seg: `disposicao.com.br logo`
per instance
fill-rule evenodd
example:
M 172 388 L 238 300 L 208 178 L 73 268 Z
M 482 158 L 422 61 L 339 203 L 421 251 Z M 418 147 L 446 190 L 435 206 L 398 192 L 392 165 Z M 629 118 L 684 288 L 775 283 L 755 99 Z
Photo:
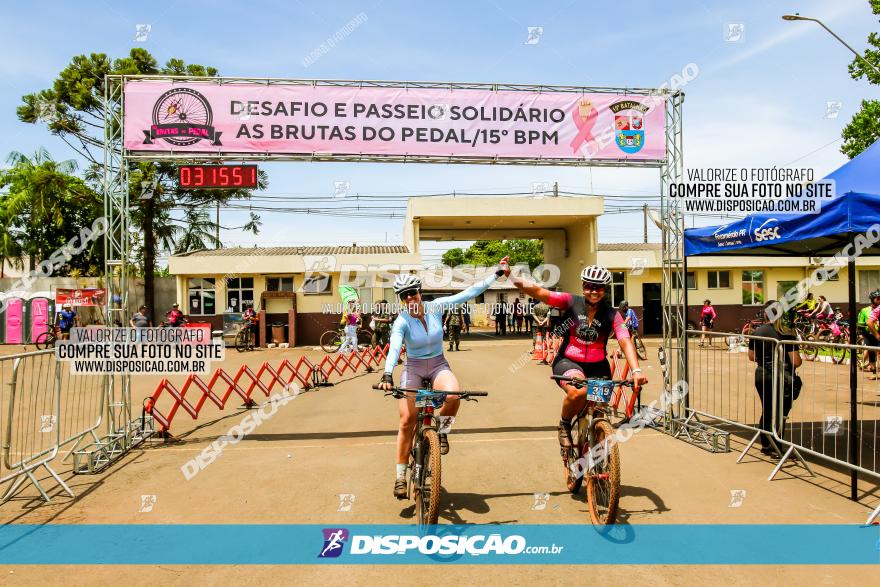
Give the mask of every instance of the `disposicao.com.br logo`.
M 512 535 L 504 537 L 499 534 L 479 535 L 440 535 L 353 535 L 349 536 L 348 530 L 339 528 L 323 530 L 323 545 L 319 558 L 338 557 L 343 551 L 344 543 L 349 542 L 348 554 L 353 555 L 403 555 L 414 553 L 425 555 L 469 555 L 473 556 L 488 555 L 560 554 L 564 547 L 554 544 L 547 546 L 528 546 L 525 538 L 520 535 Z

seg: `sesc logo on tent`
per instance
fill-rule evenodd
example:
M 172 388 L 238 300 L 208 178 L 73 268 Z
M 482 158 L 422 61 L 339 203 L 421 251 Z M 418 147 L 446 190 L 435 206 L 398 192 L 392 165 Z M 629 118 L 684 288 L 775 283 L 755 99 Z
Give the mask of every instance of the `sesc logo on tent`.
M 350 551 L 351 555 L 362 554 L 384 555 L 391 554 L 405 554 L 411 550 L 417 550 L 419 554 L 431 555 L 435 554 L 444 555 L 460 554 L 479 555 L 491 554 L 502 555 L 514 555 L 522 553 L 526 548 L 526 539 L 519 535 L 512 535 L 505 538 L 498 534 L 466 536 L 447 535 L 442 537 L 433 535 L 424 536 L 408 535 L 367 536 L 360 535 L 352 536 Z
M 778 220 L 774 218 L 770 218 L 763 223 L 762 225 L 755 229 L 753 234 L 755 242 L 759 242 L 773 240 L 780 238 L 780 227 L 777 225 L 770 224 L 778 222 Z

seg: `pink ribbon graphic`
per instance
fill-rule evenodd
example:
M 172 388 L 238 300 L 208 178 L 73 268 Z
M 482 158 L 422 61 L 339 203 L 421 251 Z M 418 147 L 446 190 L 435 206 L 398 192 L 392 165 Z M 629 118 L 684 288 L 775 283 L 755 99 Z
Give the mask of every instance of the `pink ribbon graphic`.
M 576 104 L 572 111 L 573 121 L 578 129 L 578 133 L 571 142 L 570 145 L 574 153 L 578 152 L 582 144 L 595 140 L 591 132 L 598 118 L 598 109 L 592 106 L 589 114 L 585 117 L 580 114 L 580 104 Z

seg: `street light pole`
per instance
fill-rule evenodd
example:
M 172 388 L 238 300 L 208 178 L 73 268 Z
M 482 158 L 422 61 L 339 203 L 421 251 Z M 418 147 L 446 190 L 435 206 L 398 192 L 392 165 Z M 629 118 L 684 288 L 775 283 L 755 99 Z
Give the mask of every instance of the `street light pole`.
M 848 49 L 858 58 L 863 62 L 879 76 L 880 76 L 880 71 L 874 65 L 867 61 L 864 57 L 829 28 L 821 21 L 815 18 L 801 16 L 796 13 L 793 15 L 787 14 L 782 16 L 782 19 L 788 21 L 812 21 L 817 23 Z

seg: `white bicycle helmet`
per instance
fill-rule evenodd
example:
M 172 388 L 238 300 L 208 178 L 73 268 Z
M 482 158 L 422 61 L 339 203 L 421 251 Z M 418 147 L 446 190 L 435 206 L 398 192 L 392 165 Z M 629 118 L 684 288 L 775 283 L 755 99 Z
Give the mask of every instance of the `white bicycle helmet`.
M 582 282 L 603 285 L 607 285 L 611 280 L 612 276 L 610 271 L 606 268 L 601 266 L 592 265 L 584 268 L 581 274 L 581 278 Z
M 404 291 L 412 289 L 421 289 L 422 284 L 421 280 L 418 276 L 411 274 L 402 274 L 397 276 L 394 282 L 393 287 L 395 294 L 399 294 Z

